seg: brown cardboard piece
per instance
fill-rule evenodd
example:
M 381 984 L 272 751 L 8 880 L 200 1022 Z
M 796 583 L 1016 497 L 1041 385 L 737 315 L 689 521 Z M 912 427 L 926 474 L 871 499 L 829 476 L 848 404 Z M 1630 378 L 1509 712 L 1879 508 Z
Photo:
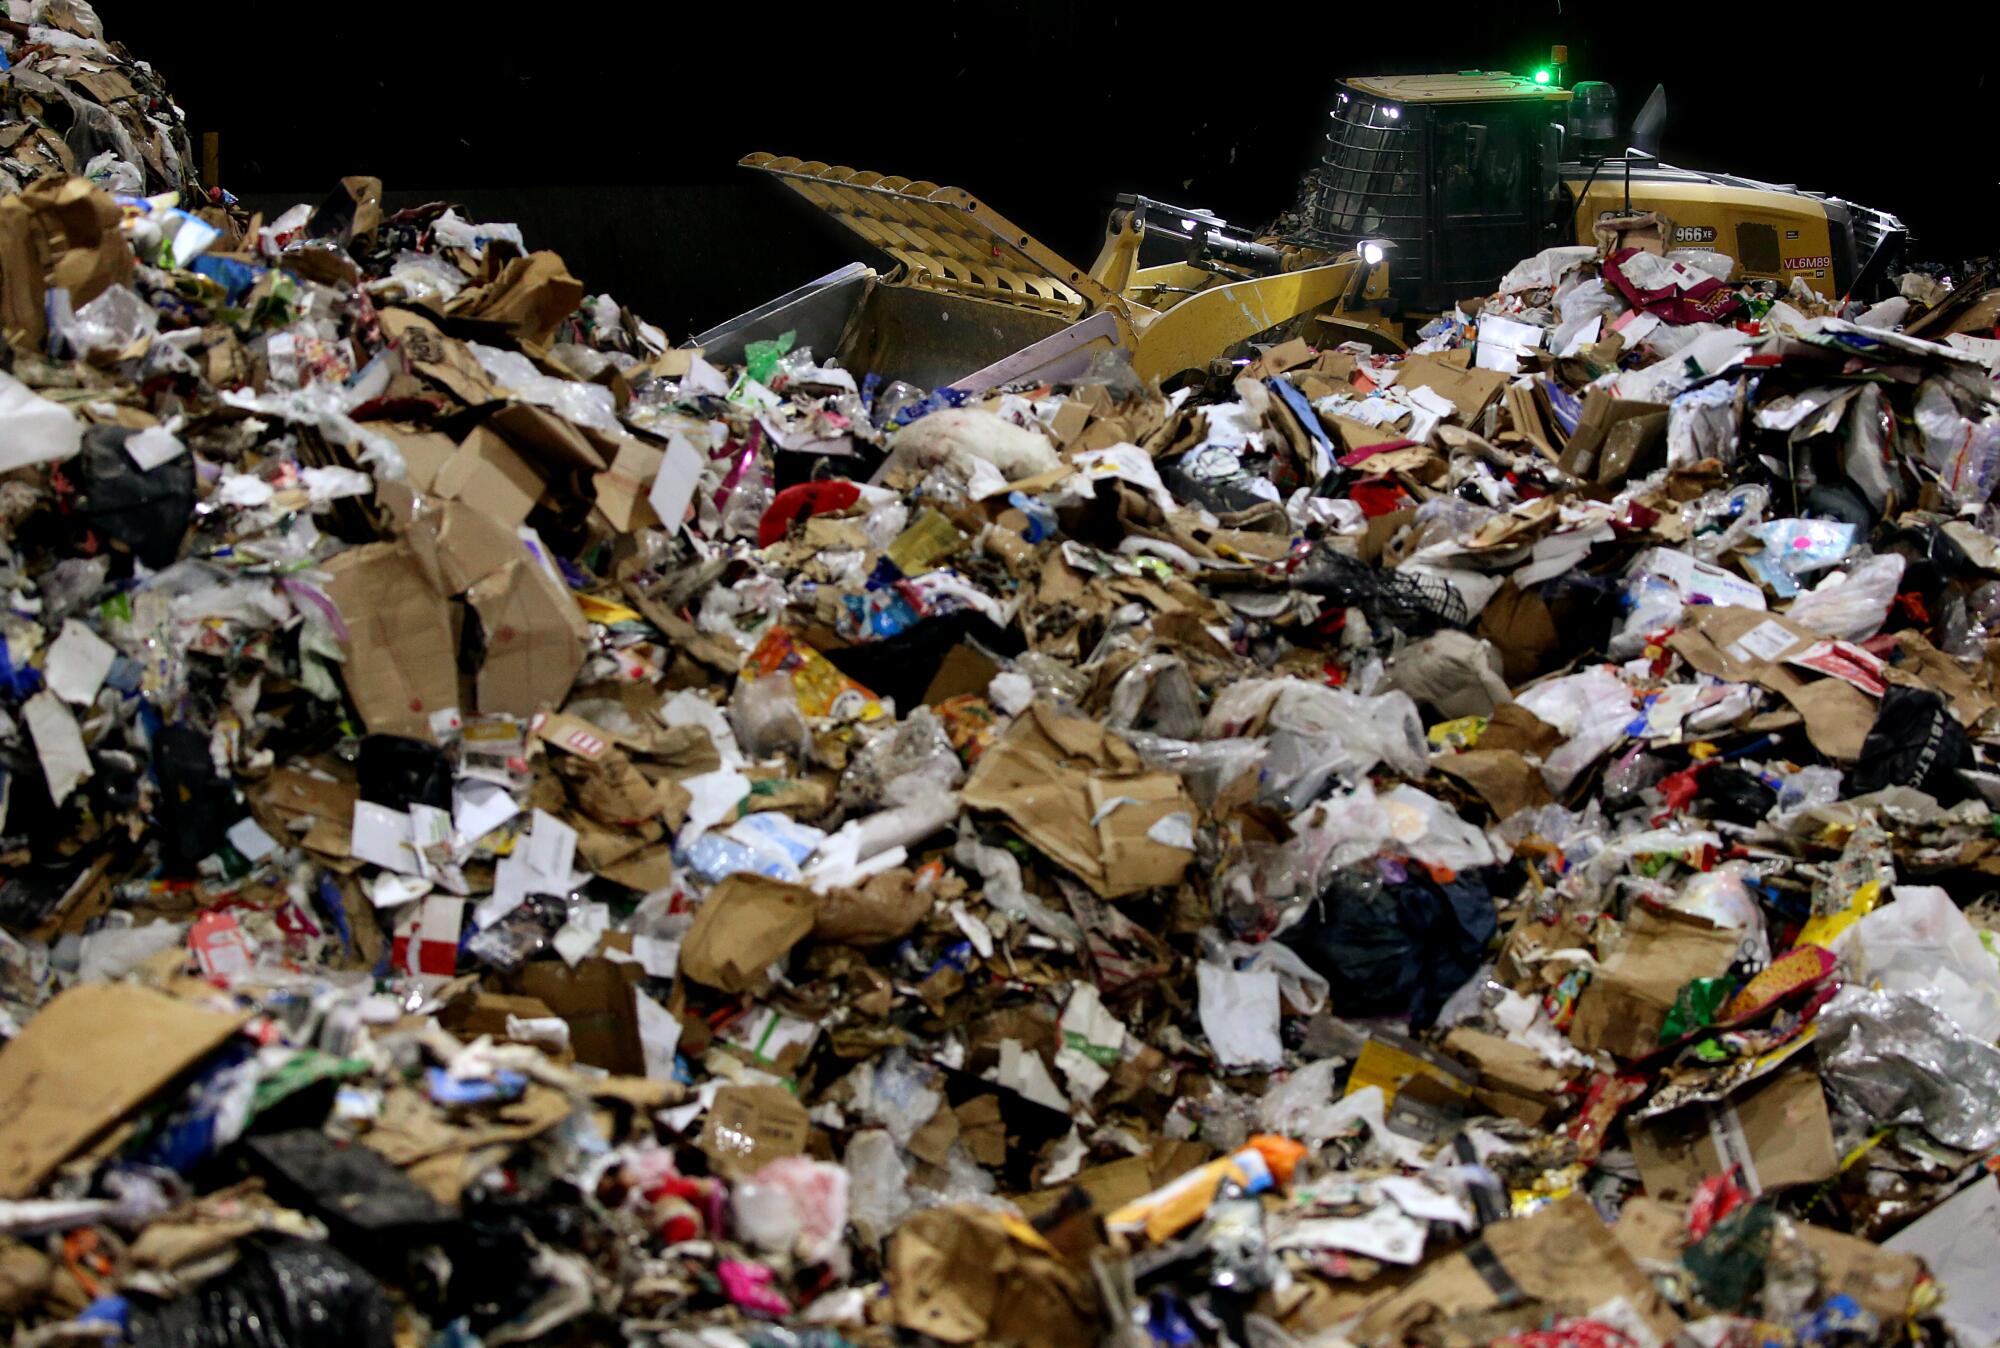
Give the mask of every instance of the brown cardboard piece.
M 1417 1343 L 1416 1329 L 1429 1322 L 1495 1309 L 1506 1303 L 1501 1288 L 1510 1280 L 1520 1295 L 1570 1315 L 1581 1315 L 1615 1298 L 1624 1297 L 1663 1343 L 1680 1329 L 1680 1319 L 1584 1197 L 1574 1194 L 1527 1216 L 1488 1224 L 1478 1240 L 1484 1251 L 1461 1250 L 1427 1262 L 1415 1278 L 1368 1309 L 1351 1338 L 1362 1343 Z M 1492 1278 L 1482 1269 L 1491 1266 L 1503 1277 Z
M 572 1050 L 578 1062 L 626 1076 L 644 1076 L 645 1060 L 638 1028 L 632 985 L 645 977 L 641 964 L 618 962 L 600 955 L 585 957 L 573 967 L 560 960 L 533 960 L 505 978 L 504 987 L 511 993 L 539 1000 L 569 1025 Z
M 1839 1168 L 1830 1119 L 1817 1072 L 1805 1068 L 1785 1070 L 1752 1082 L 1720 1102 L 1698 1104 L 1663 1115 L 1631 1130 L 1631 1147 L 1648 1194 L 1667 1202 L 1686 1204 L 1702 1181 L 1740 1164 L 1743 1182 L 1756 1193 L 1830 1179 Z
M 405 543 L 374 543 L 340 553 L 324 564 L 330 578 L 326 587 L 347 628 L 346 657 L 341 674 L 367 731 L 435 741 L 430 717 L 457 706 L 456 649 L 447 601 L 427 580 L 414 551 Z
M 782 958 L 813 930 L 819 899 L 810 889 L 754 874 L 738 873 L 728 876 L 709 893 L 683 939 L 678 971 L 695 982 L 726 992 L 741 993 L 760 985 L 769 965 Z
M 510 258 L 500 272 L 486 283 L 463 290 L 446 307 L 452 317 L 474 318 L 506 325 L 517 339 L 546 347 L 561 322 L 573 312 L 584 296 L 584 285 L 569 274 L 561 256 L 548 250 Z
M 830 890 L 819 902 L 811 932 L 815 941 L 848 944 L 863 947 L 882 944 L 905 937 L 932 909 L 934 890 L 918 890 L 913 872 L 899 866 L 870 877 L 857 887 L 837 887 Z
M 1469 350 L 1411 355 L 1401 363 L 1398 385 L 1406 389 L 1426 387 L 1454 404 L 1460 423 L 1471 425 L 1508 383 L 1509 376 L 1495 371 L 1469 368 Z
M 1496 819 L 1503 821 L 1520 809 L 1549 804 L 1553 798 L 1539 769 L 1529 763 L 1520 753 L 1507 749 L 1488 749 L 1480 747 L 1438 759 L 1434 765 L 1437 771 L 1461 783 L 1476 793 L 1492 810 Z
M 479 617 L 485 640 L 485 654 L 476 680 L 481 714 L 502 713 L 525 717 L 564 701 L 589 649 L 589 626 L 569 592 L 531 557 L 522 554 L 472 587 L 467 597 Z
M 1614 429 L 1635 419 L 1664 418 L 1668 410 L 1665 405 L 1647 401 L 1620 399 L 1603 389 L 1591 388 L 1586 393 L 1579 411 L 1576 428 L 1570 436 L 1561 459 L 1563 469 L 1575 476 L 1607 484 L 1617 480 L 1630 466 L 1632 455 L 1628 448 L 1622 469 L 1611 463 L 1607 452 L 1607 438 Z M 1662 419 L 1657 426 L 1659 437 L 1664 438 L 1666 423 Z
M 1800 1237 L 1819 1262 L 1822 1293 L 1826 1295 L 1846 1294 L 1887 1324 L 1901 1323 L 1908 1316 L 1911 1298 L 1924 1271 L 1922 1261 L 1914 1255 L 1886 1249 L 1864 1239 L 1808 1223 L 1797 1224 Z
M 1064 1262 L 1040 1235 L 1017 1219 L 973 1207 L 956 1205 L 922 1211 L 906 1220 L 892 1236 L 887 1258 L 891 1317 L 897 1325 L 947 1343 L 1069 1345 L 1096 1340 L 1098 1298 L 1086 1273 Z
M 123 211 L 112 198 L 84 177 L 48 178 L 0 201 L 0 330 L 39 352 L 47 336 L 46 295 L 49 289 L 67 289 L 72 307 L 81 308 L 113 284 L 129 284 L 134 276 L 135 261 L 119 225 Z
M 463 343 L 444 335 L 429 318 L 410 309 L 392 306 L 381 311 L 380 318 L 385 336 L 402 346 L 413 373 L 438 387 L 468 407 L 478 407 L 501 397 L 477 360 Z
M 437 472 L 456 452 L 457 447 L 450 437 L 441 432 L 401 423 L 381 422 L 371 424 L 370 429 L 391 440 L 403 457 L 406 470 L 404 480 L 417 492 L 430 492 Z
M 1477 1070 L 1480 1078 L 1472 1097 L 1483 1109 L 1536 1126 L 1546 1123 L 1560 1103 L 1562 1091 L 1571 1074 L 1549 1065 L 1532 1049 L 1495 1034 L 1463 1027 L 1451 1030 L 1442 1047 Z
M 547 483 L 540 469 L 501 436 L 481 426 L 468 435 L 451 458 L 436 471 L 433 482 L 436 495 L 462 501 L 510 528 L 521 525 L 542 495 Z
M 624 440 L 606 469 L 595 476 L 596 505 L 615 529 L 627 533 L 659 523 L 648 499 L 649 490 L 665 458 L 665 450 L 633 436 Z
M 1586 1052 L 1604 1049 L 1625 1058 L 1640 1058 L 1659 1048 L 1659 1031 L 1681 988 L 1691 979 L 1721 976 L 1733 961 L 1739 936 L 1692 915 L 1658 910 L 1636 904 L 1626 923 L 1626 943 L 1603 963 L 1579 998 L 1570 1034 L 1573 1045 Z
M 326 780 L 296 769 L 282 768 L 273 771 L 263 784 L 260 795 L 264 804 L 319 819 L 342 823 L 351 821 L 359 789 L 353 782 Z
M 1496 708 L 1478 741 L 1477 748 L 1497 752 L 1513 752 L 1545 758 L 1565 742 L 1562 733 L 1517 703 L 1509 702 Z
M 1562 647 L 1562 638 L 1547 602 L 1534 590 L 1522 590 L 1509 576 L 1480 614 L 1475 634 L 1493 643 L 1501 654 L 1503 675 L 1510 686 L 1517 686 L 1542 673 L 1551 655 Z
M 1543 457 L 1554 463 L 1561 459 L 1566 441 L 1551 412 L 1546 394 L 1538 382 L 1530 385 L 1511 384 L 1504 390 L 1503 399 L 1515 433 L 1526 439 Z
M 91 983 L 72 987 L 49 1001 L 0 1052 L 0 1199 L 18 1199 L 34 1192 L 63 1162 L 92 1145 L 190 1067 L 222 1045 L 250 1018 L 248 1013 L 225 1014 L 135 984 Z
M 1841 679 L 1809 677 L 1782 662 L 1787 653 L 1824 638 L 1778 614 L 1738 607 L 1692 606 L 1686 611 L 1681 628 L 1668 639 L 1668 646 L 1701 672 L 1737 682 L 1753 682 L 1782 696 L 1804 719 L 1807 735 L 1814 747 L 1829 758 L 1849 762 L 1857 758 L 1878 710 L 1875 700 Z M 1795 639 L 1789 647 L 1756 647 L 1757 635 L 1769 623 Z M 1751 645 L 1742 642 L 1751 633 Z
M 708 1110 L 698 1144 L 720 1174 L 731 1180 L 752 1175 L 771 1161 L 803 1154 L 810 1129 L 808 1113 L 792 1094 L 780 1086 L 722 1086 Z
M 981 757 L 962 793 L 967 806 L 1001 812 L 1022 837 L 1080 877 L 1101 897 L 1116 898 L 1156 886 L 1177 884 L 1193 857 L 1192 851 L 1157 841 L 1148 833 L 1160 819 L 1180 812 L 1192 826 L 1196 807 L 1177 774 L 1148 769 L 1128 742 L 1094 721 L 1062 716 L 1045 704 L 1036 703 Z
M 1674 234 L 1674 225 L 1668 217 L 1658 212 L 1634 212 L 1630 214 L 1604 218 L 1597 221 L 1593 231 L 1598 247 L 1608 254 L 1632 248 L 1665 257 Z
M 997 664 L 971 646 L 961 644 L 948 651 L 922 696 L 923 705 L 934 706 L 952 697 L 967 694 L 983 695 L 994 676 L 1001 672 Z

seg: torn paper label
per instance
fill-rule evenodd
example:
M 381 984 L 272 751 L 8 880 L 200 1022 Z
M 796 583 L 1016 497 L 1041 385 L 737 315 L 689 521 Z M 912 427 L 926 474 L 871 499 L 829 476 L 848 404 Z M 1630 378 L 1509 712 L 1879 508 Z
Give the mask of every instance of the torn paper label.
M 1725 648 L 1727 654 L 1733 659 L 1746 664 L 1770 662 L 1799 642 L 1797 634 L 1783 624 L 1773 620 L 1766 620 L 1745 632 Z
M 1307 1218 L 1296 1223 L 1270 1241 L 1273 1249 L 1337 1249 L 1401 1265 L 1414 1265 L 1422 1258 L 1426 1227 L 1387 1202 L 1371 1212 L 1356 1218 Z

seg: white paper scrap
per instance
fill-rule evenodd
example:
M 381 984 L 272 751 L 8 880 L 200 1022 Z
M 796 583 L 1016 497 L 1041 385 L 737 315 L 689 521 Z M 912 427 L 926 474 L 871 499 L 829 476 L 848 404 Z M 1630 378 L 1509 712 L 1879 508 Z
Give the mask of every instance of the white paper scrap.
M 1275 971 L 1240 972 L 1204 961 L 1198 968 L 1199 1019 L 1218 1061 L 1227 1067 L 1275 1065 L 1281 1063 L 1279 977 Z
M 117 650 L 87 626 L 74 619 L 66 619 L 58 636 L 46 652 L 43 673 L 48 687 L 64 701 L 76 706 L 87 706 L 93 701 L 117 658 Z
M 52 801 L 59 807 L 77 787 L 93 775 L 93 769 L 78 726 L 70 710 L 54 693 L 45 690 L 31 697 L 23 707 L 23 717 L 33 740 Z

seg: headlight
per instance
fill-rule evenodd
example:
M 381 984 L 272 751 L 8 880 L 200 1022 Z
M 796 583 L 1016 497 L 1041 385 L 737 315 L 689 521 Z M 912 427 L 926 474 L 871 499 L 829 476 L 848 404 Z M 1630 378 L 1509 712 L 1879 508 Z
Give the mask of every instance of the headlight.
M 1362 242 L 1360 251 L 1363 262 L 1370 267 L 1380 265 L 1384 259 L 1385 253 L 1381 245 L 1374 242 Z

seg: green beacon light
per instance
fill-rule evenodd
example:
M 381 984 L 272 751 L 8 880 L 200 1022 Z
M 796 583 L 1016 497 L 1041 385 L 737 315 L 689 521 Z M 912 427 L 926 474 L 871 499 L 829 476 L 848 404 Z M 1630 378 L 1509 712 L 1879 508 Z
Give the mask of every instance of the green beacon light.
M 1533 80 L 1538 85 L 1548 85 L 1552 82 L 1553 76 L 1552 71 L 1547 67 L 1536 68 L 1533 74 Z

